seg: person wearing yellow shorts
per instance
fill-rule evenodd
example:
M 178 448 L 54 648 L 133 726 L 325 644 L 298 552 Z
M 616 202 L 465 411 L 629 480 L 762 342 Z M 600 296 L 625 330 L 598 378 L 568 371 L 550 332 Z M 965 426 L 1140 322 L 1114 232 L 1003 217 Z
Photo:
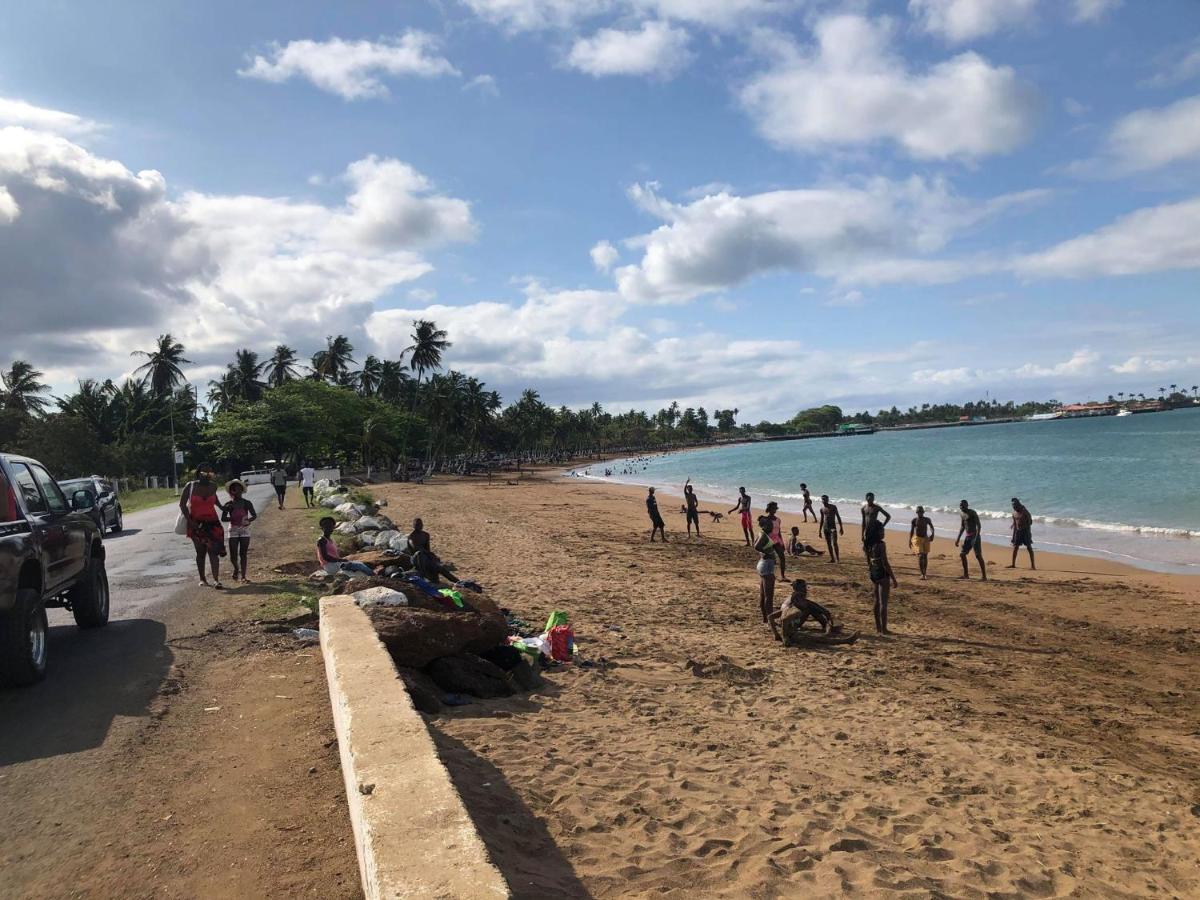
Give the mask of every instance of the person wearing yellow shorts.
M 933 523 L 925 514 L 923 506 L 917 506 L 916 511 L 916 517 L 911 521 L 910 534 L 910 545 L 912 549 L 918 556 L 921 580 L 927 580 L 928 557 L 935 532 Z

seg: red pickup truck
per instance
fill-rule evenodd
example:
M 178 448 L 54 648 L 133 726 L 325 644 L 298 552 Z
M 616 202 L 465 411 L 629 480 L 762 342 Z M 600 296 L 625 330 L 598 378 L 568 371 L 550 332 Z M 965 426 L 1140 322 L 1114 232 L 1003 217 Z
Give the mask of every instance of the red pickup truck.
M 43 465 L 29 458 L 0 453 L 0 686 L 26 685 L 38 681 L 45 676 L 47 660 L 47 607 L 70 609 L 79 628 L 94 628 L 106 625 L 109 617 L 109 591 L 102 534 L 90 511 L 96 500 L 87 490 L 77 490 L 68 498 Z

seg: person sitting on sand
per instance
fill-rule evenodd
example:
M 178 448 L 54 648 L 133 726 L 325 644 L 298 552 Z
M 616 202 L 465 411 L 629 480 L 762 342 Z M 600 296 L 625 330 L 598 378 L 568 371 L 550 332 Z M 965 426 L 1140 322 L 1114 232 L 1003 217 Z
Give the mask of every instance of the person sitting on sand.
M 406 549 L 417 572 L 421 576 L 435 585 L 443 576 L 452 582 L 458 581 L 454 572 L 445 566 L 438 555 L 432 551 L 430 534 L 423 528 L 423 520 L 418 517 L 413 520 L 412 529 L 407 538 Z
M 891 518 L 890 514 L 880 506 L 875 503 L 875 495 L 869 491 L 865 496 L 865 501 L 861 508 L 861 537 L 865 551 L 870 525 L 877 524 L 880 516 L 885 517 L 882 524 L 885 528 Z
M 917 506 L 916 511 L 916 517 L 911 521 L 910 534 L 910 545 L 918 557 L 921 580 L 927 580 L 928 557 L 935 531 L 932 521 L 925 515 L 924 506 Z
M 876 629 L 879 634 L 889 634 L 888 625 L 888 605 L 891 588 L 899 586 L 888 560 L 884 539 L 885 529 L 881 523 L 876 522 L 868 528 L 866 547 L 869 577 L 873 586 L 874 602 L 873 609 Z
M 726 514 L 731 514 L 736 511 L 740 511 L 740 522 L 747 546 L 752 546 L 754 538 L 753 537 L 751 507 L 751 496 L 746 493 L 746 487 L 739 487 L 739 496 L 734 506 Z
M 982 552 L 982 543 L 981 524 L 977 512 L 970 507 L 967 500 L 963 499 L 959 503 L 961 524 L 959 533 L 955 541 L 955 546 L 961 545 L 960 556 L 963 572 L 961 579 L 969 579 L 968 562 L 968 555 L 973 552 L 979 564 L 982 580 L 987 581 L 986 565 Z
M 693 523 L 696 531 L 696 536 L 700 538 L 700 527 L 698 503 L 698 499 L 691 485 L 689 477 L 685 483 L 684 490 L 685 504 L 685 513 L 688 536 L 690 537 Z
M 840 553 L 838 543 L 838 534 L 844 534 L 843 526 L 838 507 L 830 501 L 828 495 L 821 495 L 822 507 L 819 523 L 819 529 L 826 541 L 830 557 L 829 562 L 834 563 L 840 561 Z
M 374 569 L 362 562 L 342 559 L 336 543 L 332 537 L 333 532 L 337 525 L 336 520 L 331 517 L 327 516 L 319 520 L 319 526 L 322 531 L 322 537 L 317 540 L 317 557 L 320 565 L 326 573 L 331 575 L 343 572 L 370 576 L 374 574 Z
M 799 539 L 799 529 L 796 525 L 791 528 L 791 535 L 787 547 L 788 555 L 795 557 L 806 556 L 817 556 L 824 555 L 825 551 L 821 551 Z
M 662 542 L 666 543 L 665 530 L 665 523 L 658 508 L 654 487 L 649 487 L 646 502 L 647 511 L 652 525 L 652 529 L 650 541 L 654 543 L 656 534 L 661 534 L 662 538 Z
M 1015 568 L 1019 547 L 1025 546 L 1029 555 L 1031 570 L 1036 570 L 1035 560 L 1031 534 L 1032 522 L 1032 516 L 1028 509 L 1022 504 L 1018 498 L 1014 497 L 1011 501 L 1013 511 L 1011 528 L 1012 558 L 1009 568 Z
M 810 511 L 813 515 L 815 523 L 819 520 L 813 507 L 811 495 L 806 483 L 801 483 L 801 487 L 803 502 L 803 521 L 807 524 L 807 517 Z
M 792 583 L 791 595 L 784 601 L 779 610 L 771 613 L 768 620 L 776 640 L 781 640 L 785 646 L 794 646 L 801 634 L 805 622 L 811 617 L 821 626 L 821 636 L 826 638 L 839 637 L 839 642 L 852 643 L 858 638 L 857 632 L 847 636 L 841 636 L 842 626 L 834 624 L 832 615 L 826 608 L 812 600 L 808 596 L 807 584 L 804 579 L 795 579 Z

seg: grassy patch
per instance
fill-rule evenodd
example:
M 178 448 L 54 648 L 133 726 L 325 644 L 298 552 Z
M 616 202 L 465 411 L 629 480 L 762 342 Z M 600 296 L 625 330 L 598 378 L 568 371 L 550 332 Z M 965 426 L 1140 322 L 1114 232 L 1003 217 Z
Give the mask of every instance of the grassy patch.
M 312 612 L 317 613 L 320 595 L 318 588 L 304 582 L 281 579 L 265 583 L 267 587 L 276 589 L 275 593 L 270 594 L 260 607 L 260 614 L 264 619 L 279 618 L 298 606 L 304 606 Z
M 127 492 L 120 494 L 119 499 L 122 510 L 126 514 L 140 510 L 160 506 L 172 502 L 177 502 L 178 496 L 173 488 L 151 488 Z

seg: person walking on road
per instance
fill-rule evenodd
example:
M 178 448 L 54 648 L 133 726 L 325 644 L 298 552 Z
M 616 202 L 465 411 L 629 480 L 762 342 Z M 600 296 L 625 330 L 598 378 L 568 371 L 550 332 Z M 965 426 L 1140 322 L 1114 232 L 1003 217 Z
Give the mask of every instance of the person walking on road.
M 277 463 L 270 473 L 270 481 L 276 493 L 279 510 L 284 510 L 284 502 L 288 480 L 287 472 L 281 463 Z
M 315 470 L 310 462 L 305 462 L 298 472 L 297 480 L 300 487 L 301 487 L 306 507 L 311 508 L 315 505 L 314 498 L 314 492 Z
M 197 568 L 201 585 L 209 586 L 205 571 L 205 557 L 209 562 L 213 580 L 211 585 L 219 590 L 224 588 L 219 579 L 220 557 L 226 554 L 224 531 L 221 525 L 218 510 L 221 506 L 218 499 L 213 467 L 208 464 L 200 464 L 195 480 L 186 485 L 180 498 L 179 507 L 187 522 L 186 536 L 193 541 Z

